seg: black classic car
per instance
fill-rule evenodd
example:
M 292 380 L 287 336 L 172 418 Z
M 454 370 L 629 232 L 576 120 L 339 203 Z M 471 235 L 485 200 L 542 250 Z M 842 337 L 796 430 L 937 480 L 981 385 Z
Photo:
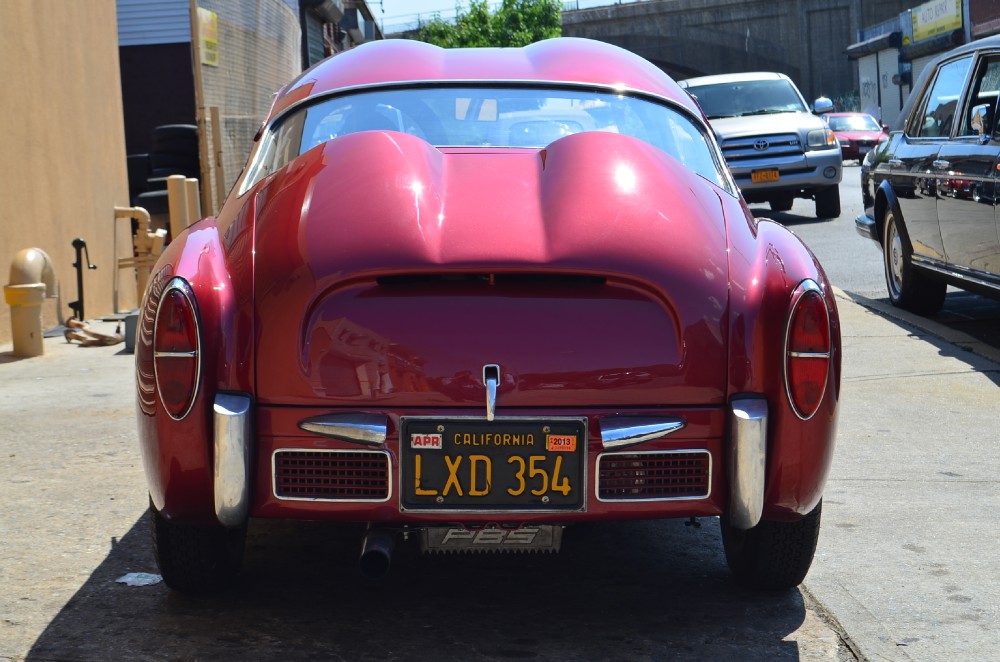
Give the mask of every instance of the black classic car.
M 943 54 L 925 67 L 901 112 L 899 123 L 889 138 L 863 160 L 861 176 L 865 211 L 855 220 L 858 233 L 875 241 L 882 250 L 889 297 L 894 305 L 924 315 L 934 314 L 943 305 L 947 284 L 1000 299 L 1000 238 L 997 215 L 997 189 L 1000 176 L 1000 127 L 997 120 L 1000 91 L 1000 36 L 975 41 Z

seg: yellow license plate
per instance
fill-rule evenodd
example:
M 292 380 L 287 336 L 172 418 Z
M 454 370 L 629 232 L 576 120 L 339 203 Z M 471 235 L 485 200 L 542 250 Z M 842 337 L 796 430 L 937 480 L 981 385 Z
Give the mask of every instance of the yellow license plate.
M 584 474 L 586 451 L 586 418 L 535 419 L 432 419 L 403 417 L 400 428 L 401 502 L 403 510 L 575 510 L 583 507 L 585 487 Z
M 767 169 L 765 170 L 751 171 L 751 181 L 754 183 L 763 183 L 778 182 L 780 178 L 780 172 L 776 169 Z

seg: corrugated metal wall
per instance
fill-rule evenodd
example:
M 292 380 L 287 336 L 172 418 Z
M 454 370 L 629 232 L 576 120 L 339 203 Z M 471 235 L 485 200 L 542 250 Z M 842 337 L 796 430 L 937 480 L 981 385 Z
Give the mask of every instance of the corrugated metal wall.
M 189 0 L 116 0 L 119 46 L 128 46 L 176 43 L 190 43 L 191 39 L 189 12 Z
M 799 82 L 802 92 L 810 103 L 821 95 L 834 98 L 842 95 L 846 92 L 857 88 L 853 78 L 852 67 L 845 66 L 846 58 L 844 54 L 845 44 L 852 34 L 849 7 L 842 4 L 838 7 L 830 6 L 820 9 L 809 9 L 805 10 L 807 60 L 810 71 L 805 80 Z

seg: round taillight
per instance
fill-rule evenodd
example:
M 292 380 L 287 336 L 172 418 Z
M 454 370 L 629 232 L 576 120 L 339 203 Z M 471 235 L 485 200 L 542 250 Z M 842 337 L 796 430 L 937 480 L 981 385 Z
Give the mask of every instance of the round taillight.
M 163 407 L 172 418 L 181 419 L 191 411 L 197 392 L 200 376 L 200 338 L 197 313 L 190 286 L 183 279 L 175 278 L 166 287 L 158 305 L 153 333 L 153 365 L 157 391 Z
M 829 312 L 821 290 L 813 280 L 805 280 L 793 292 L 786 331 L 785 350 L 785 386 L 789 401 L 796 415 L 805 420 L 815 415 L 822 402 L 827 387 L 831 358 L 831 336 Z

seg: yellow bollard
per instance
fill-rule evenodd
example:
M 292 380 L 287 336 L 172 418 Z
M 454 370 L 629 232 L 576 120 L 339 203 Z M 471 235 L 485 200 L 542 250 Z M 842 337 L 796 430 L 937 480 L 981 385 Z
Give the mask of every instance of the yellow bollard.
M 189 217 L 189 205 L 187 199 L 187 191 L 186 178 L 182 175 L 172 175 L 167 177 L 167 184 L 170 230 L 171 238 L 176 239 L 182 231 L 190 225 L 191 221 Z
M 11 308 L 13 352 L 16 356 L 29 357 L 42 355 L 44 350 L 41 314 L 41 306 L 46 296 L 55 296 L 56 287 L 54 271 L 50 257 L 41 249 L 31 248 L 19 251 L 15 256 L 10 268 L 10 283 L 3 288 L 6 302 Z

